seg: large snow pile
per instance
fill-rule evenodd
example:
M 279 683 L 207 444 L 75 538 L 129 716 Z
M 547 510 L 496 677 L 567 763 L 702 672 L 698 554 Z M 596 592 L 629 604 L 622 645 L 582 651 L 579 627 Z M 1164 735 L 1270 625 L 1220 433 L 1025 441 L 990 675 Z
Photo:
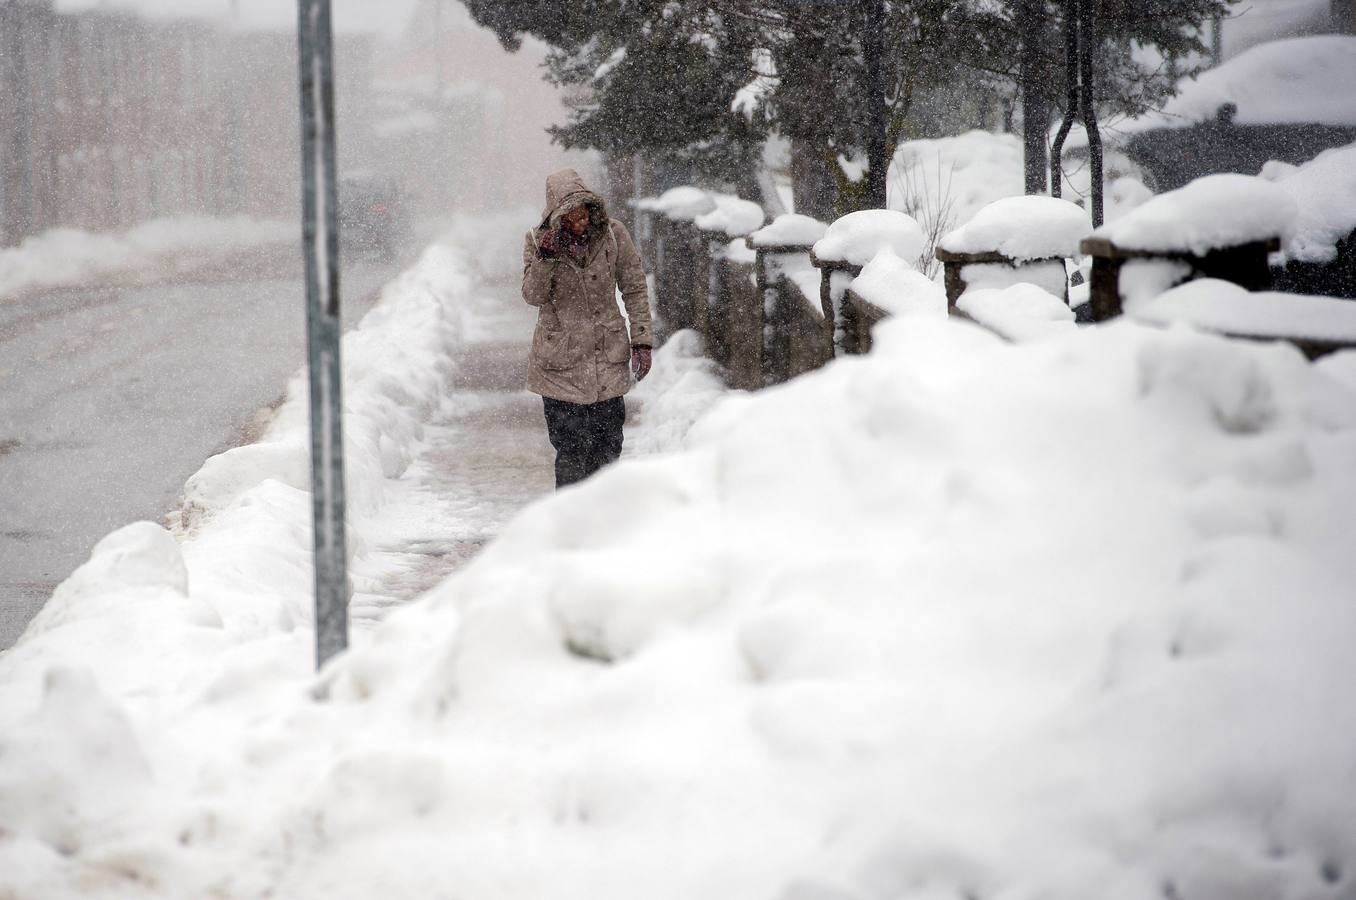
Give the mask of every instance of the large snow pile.
M 912 216 L 895 210 L 883 209 L 873 209 L 854 212 L 841 217 L 830 224 L 823 236 L 813 245 L 813 253 L 821 261 L 847 264 L 853 266 L 866 266 L 881 250 L 888 249 L 901 259 L 916 260 L 924 252 L 926 237 L 920 225 Z
M 75 229 L 54 229 L 25 239 L 16 247 L 0 249 L 0 297 L 28 290 L 77 285 L 105 279 L 121 280 L 189 272 L 207 262 L 219 261 L 233 253 L 268 246 L 300 246 L 296 223 L 254 220 L 243 216 L 224 219 L 188 216 L 150 220 L 123 233 L 93 233 Z
M 1018 136 L 973 130 L 956 136 L 934 139 L 909 140 L 901 143 L 891 163 L 887 188 L 887 207 L 907 212 L 926 225 L 942 218 L 941 232 L 973 218 L 980 209 L 997 199 L 1024 194 L 1021 140 Z
M 1094 236 L 1106 238 L 1120 248 L 1159 252 L 1186 252 L 1201 256 L 1211 250 L 1275 238 L 1288 239 L 1294 228 L 1298 213 L 1296 202 L 1284 188 L 1258 177 L 1227 173 L 1203 176 L 1178 189 L 1155 197 L 1093 232 Z
M 1269 177 L 1290 194 L 1298 206 L 1298 217 L 1293 236 L 1284 249 L 1287 258 L 1303 262 L 1326 263 L 1336 258 L 1338 241 L 1348 238 L 1356 229 L 1356 144 L 1325 150 L 1312 160 L 1298 167 L 1273 162 L 1264 168 L 1262 177 Z
M 975 329 L 916 315 L 878 325 L 875 350 L 775 389 L 722 402 L 692 428 L 684 453 L 632 460 L 527 509 L 472 565 L 311 682 L 280 661 L 303 648 L 278 644 L 221 661 L 214 678 L 184 682 L 164 660 L 148 658 L 140 691 L 112 676 L 104 644 L 63 643 L 58 628 L 1 658 L 0 884 L 17 896 L 370 898 L 838 898 L 1043 897 L 1051 900 L 1350 896 L 1356 862 L 1356 715 L 1352 708 L 1356 502 L 1356 394 L 1290 350 L 1146 328 L 1127 321 L 1027 345 L 1008 345 Z M 129 658 L 148 651 L 142 631 L 174 634 L 177 653 L 200 653 L 225 639 L 182 595 L 172 548 L 147 542 L 118 564 L 129 578 L 90 574 L 129 621 Z M 155 620 L 137 610 L 164 594 Z
M 761 227 L 765 221 L 764 211 L 757 203 L 726 194 L 713 194 L 711 197 L 715 205 L 713 209 L 696 217 L 694 224 L 701 230 L 719 232 L 731 238 L 745 236 Z
M 1079 254 L 1079 243 L 1093 229 L 1088 215 L 1082 208 L 1066 200 L 1034 195 L 1002 198 L 987 205 L 959 228 L 944 236 L 937 246 L 949 252 L 967 254 L 998 253 L 1019 262 L 1033 259 L 1073 257 Z
M 1290 337 L 1326 342 L 1356 345 L 1356 303 L 1346 299 L 1267 292 L 1252 293 L 1232 283 L 1213 279 L 1200 279 L 1179 286 L 1155 298 L 1135 304 L 1129 311 L 1138 319 L 1159 324 L 1185 324 L 1215 332 L 1243 336 L 1270 337 Z
M 749 235 L 748 240 L 753 248 L 801 247 L 811 247 L 823 236 L 828 228 L 827 224 L 806 215 L 793 213 L 787 213 L 775 217 L 773 221 Z

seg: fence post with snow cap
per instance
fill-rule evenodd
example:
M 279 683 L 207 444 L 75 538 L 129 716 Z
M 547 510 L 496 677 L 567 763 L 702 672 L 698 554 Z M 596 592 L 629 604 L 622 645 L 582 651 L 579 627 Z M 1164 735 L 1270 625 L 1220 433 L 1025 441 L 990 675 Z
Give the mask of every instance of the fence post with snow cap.
M 1080 243 L 1083 252 L 1092 257 L 1090 288 L 1092 319 L 1099 322 L 1119 315 L 1130 305 L 1153 298 L 1180 283 L 1201 278 L 1222 279 L 1249 290 L 1266 290 L 1273 282 L 1268 257 L 1279 250 L 1294 228 L 1298 213 L 1296 202 L 1285 189 L 1255 176 L 1221 174 L 1202 177 L 1179 189 L 1155 197 L 1111 223 L 1097 229 Z
M 749 343 L 759 349 L 761 379 L 765 386 L 783 381 L 823 364 L 832 355 L 832 348 L 824 338 L 823 312 L 819 302 L 818 276 L 810 260 L 811 249 L 828 228 L 826 224 L 805 215 L 791 213 L 781 215 L 746 238 L 747 246 L 756 253 L 755 272 L 757 292 L 760 302 L 759 341 Z
M 696 218 L 694 224 L 706 240 L 704 294 L 700 300 L 705 306 L 705 333 L 706 353 L 726 370 L 727 379 L 734 387 L 747 389 L 759 386 L 758 368 L 732 365 L 736 360 L 735 340 L 748 340 L 750 313 L 756 310 L 756 298 L 750 279 L 754 256 L 742 239 L 765 224 L 766 216 L 761 205 L 729 195 L 715 194 L 713 198 L 716 208 Z M 748 359 L 748 354 L 739 354 L 741 361 Z
M 1080 241 L 1093 229 L 1086 212 L 1070 201 L 1037 195 L 1001 198 L 983 207 L 968 222 L 944 236 L 938 243 L 934 256 L 944 264 L 944 280 L 949 308 L 953 313 L 962 295 L 969 288 L 1004 288 L 1020 282 L 1032 283 L 1068 303 L 1066 260 L 1078 255 Z
M 865 266 L 882 253 L 892 254 L 912 269 L 922 259 L 928 241 L 923 228 L 912 216 L 900 211 L 884 209 L 870 209 L 850 213 L 834 221 L 812 248 L 811 262 L 820 272 L 819 296 L 826 323 L 831 352 L 859 352 L 863 324 L 856 319 L 862 308 L 843 302 L 848 284 L 860 274 Z
M 679 186 L 668 190 L 658 197 L 639 201 L 637 208 L 654 216 L 654 268 L 656 309 L 661 341 L 677 331 L 690 328 L 705 332 L 705 304 L 697 302 L 705 296 L 705 282 L 700 270 L 706 255 L 705 240 L 693 223 L 697 217 L 716 208 L 709 192 L 693 186 Z
M 860 354 L 870 352 L 873 340 L 872 327 L 886 318 L 900 316 L 926 316 L 943 319 L 949 314 L 944 290 L 911 262 L 902 258 L 887 246 L 879 250 L 846 285 L 840 304 L 843 312 L 846 330 L 844 347 L 849 353 Z
M 820 302 L 829 336 L 830 348 L 834 356 L 856 352 L 855 336 L 857 332 L 857 324 L 854 318 L 854 313 L 844 302 L 846 284 L 860 274 L 862 267 L 842 260 L 823 260 L 811 250 L 811 262 L 820 272 Z

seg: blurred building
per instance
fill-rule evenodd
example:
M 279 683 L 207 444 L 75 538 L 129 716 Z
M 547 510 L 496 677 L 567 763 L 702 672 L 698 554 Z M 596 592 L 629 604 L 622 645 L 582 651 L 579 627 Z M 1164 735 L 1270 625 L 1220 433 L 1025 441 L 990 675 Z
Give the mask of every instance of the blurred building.
M 58 13 L 51 0 L 0 0 L 0 246 L 15 244 L 28 235 L 57 226 L 102 230 L 124 227 L 151 217 L 180 214 L 226 215 L 240 213 L 269 218 L 296 216 L 300 193 L 296 36 L 287 32 L 241 31 L 215 24 L 190 21 L 148 22 L 126 13 L 97 11 Z M 371 39 L 343 35 L 336 40 L 341 153 L 358 158 L 372 151 L 365 118 L 370 105 Z

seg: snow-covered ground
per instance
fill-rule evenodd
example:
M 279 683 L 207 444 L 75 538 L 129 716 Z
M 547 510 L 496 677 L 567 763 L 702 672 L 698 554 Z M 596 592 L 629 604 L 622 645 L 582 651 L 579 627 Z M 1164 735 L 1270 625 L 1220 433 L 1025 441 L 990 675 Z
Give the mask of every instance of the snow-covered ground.
M 969 897 L 1124 898 L 1350 898 L 1356 876 L 1356 714 L 1346 695 L 1353 664 L 1356 500 L 1356 358 L 1346 353 L 1312 366 L 1287 346 L 1259 346 L 1122 322 L 1016 346 L 935 316 L 907 316 L 879 325 L 874 351 L 755 395 L 724 396 L 686 337 L 661 349 L 628 442 L 647 451 L 524 509 L 465 569 L 356 637 L 356 648 L 313 677 L 299 393 L 284 406 L 264 443 L 208 465 L 190 485 L 187 525 L 177 538 L 147 523 L 111 535 L 0 667 L 0 895 L 51 897 L 759 898 L 801 900 Z M 512 279 L 513 253 L 500 271 L 475 274 L 467 261 L 519 239 L 520 221 L 471 228 L 430 249 L 345 344 L 355 571 L 424 449 L 440 391 L 486 311 L 476 278 Z
M 97 281 L 108 283 L 139 283 L 180 278 L 239 253 L 266 248 L 300 248 L 300 237 L 296 223 L 254 220 L 246 217 L 220 219 L 192 216 L 153 219 L 122 233 L 94 233 L 71 228 L 54 229 L 25 239 L 18 247 L 0 249 L 0 299 L 25 291 L 86 284 Z

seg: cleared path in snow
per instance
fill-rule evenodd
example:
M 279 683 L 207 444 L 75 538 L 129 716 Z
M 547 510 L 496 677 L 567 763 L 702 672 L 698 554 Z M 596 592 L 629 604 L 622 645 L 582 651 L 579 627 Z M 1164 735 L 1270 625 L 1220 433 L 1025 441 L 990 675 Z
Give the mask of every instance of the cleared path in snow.
M 540 397 L 525 391 L 526 361 L 536 312 L 518 297 L 517 283 L 482 284 L 468 314 L 468 334 L 446 398 L 426 430 L 425 447 L 394 488 L 395 492 L 372 533 L 381 535 L 380 543 L 368 546 L 366 556 L 355 565 L 351 617 L 356 628 L 376 623 L 389 608 L 411 600 L 469 561 L 521 507 L 554 489 L 553 456 L 546 434 Z

